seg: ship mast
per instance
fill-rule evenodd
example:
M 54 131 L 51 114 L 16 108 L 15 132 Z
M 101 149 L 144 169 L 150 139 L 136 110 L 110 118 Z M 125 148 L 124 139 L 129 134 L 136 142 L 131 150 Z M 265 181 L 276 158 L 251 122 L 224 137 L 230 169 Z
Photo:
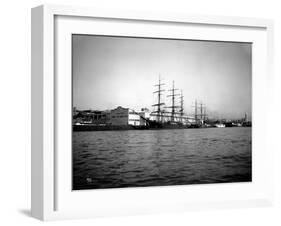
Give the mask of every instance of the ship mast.
M 180 110 L 181 122 L 183 122 L 184 107 L 183 106 L 184 101 L 183 98 L 183 96 L 184 98 L 183 93 L 181 89 L 180 102 Z
M 204 123 L 206 120 L 206 115 L 207 117 L 206 112 L 206 107 L 204 107 L 204 113 L 203 117 Z
M 174 122 L 175 120 L 176 108 L 180 107 L 178 106 L 176 106 L 175 103 L 175 96 L 181 95 L 179 94 L 175 94 L 175 91 L 179 89 L 175 89 L 174 86 L 174 80 L 173 83 L 172 89 L 168 90 L 168 91 L 172 92 L 171 94 L 166 97 L 172 97 L 172 105 L 167 107 L 167 108 L 171 108 L 171 121 Z
M 203 103 L 201 101 L 200 106 L 200 119 L 203 120 Z
M 195 123 L 197 123 L 198 118 L 197 111 L 197 107 L 198 109 L 197 104 L 197 99 L 195 99 L 195 117 L 194 115 L 195 119 Z
M 205 103 L 204 105 L 201 101 L 200 106 L 200 118 L 203 123 L 206 119 L 207 114 L 206 113 L 206 108 Z
M 156 93 L 157 93 L 157 103 L 152 105 L 153 107 L 157 107 L 157 110 L 152 113 L 156 113 L 158 123 L 159 122 L 161 121 L 161 115 L 162 111 L 161 110 L 161 106 L 165 104 L 164 102 L 161 102 L 161 98 L 162 94 L 165 90 L 161 88 L 163 87 L 162 86 L 166 84 L 162 83 L 161 82 L 160 76 L 159 74 L 159 79 L 158 84 L 154 85 L 157 86 L 157 90 L 153 92 Z
M 207 113 L 206 115 L 206 108 L 204 104 L 202 102 L 198 103 L 196 98 L 195 100 L 195 105 L 193 106 L 194 108 L 194 115 L 195 123 L 199 123 L 198 122 L 199 119 L 202 123 L 203 122 L 206 120 Z M 198 108 L 200 112 L 198 115 Z

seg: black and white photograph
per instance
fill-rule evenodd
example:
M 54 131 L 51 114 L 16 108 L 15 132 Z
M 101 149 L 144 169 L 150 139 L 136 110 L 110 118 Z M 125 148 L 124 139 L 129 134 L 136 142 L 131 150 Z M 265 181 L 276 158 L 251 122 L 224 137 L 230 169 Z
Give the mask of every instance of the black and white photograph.
M 208 184 L 219 183 L 239 183 L 252 181 L 252 44 L 245 42 L 225 42 L 219 41 L 110 36 L 72 34 L 72 190 L 159 186 Z

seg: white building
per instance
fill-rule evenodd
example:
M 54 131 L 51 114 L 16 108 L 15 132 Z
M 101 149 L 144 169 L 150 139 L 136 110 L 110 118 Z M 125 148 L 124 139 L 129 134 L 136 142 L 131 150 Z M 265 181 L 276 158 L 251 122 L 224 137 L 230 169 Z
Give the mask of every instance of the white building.
M 115 109 L 111 110 L 110 114 L 110 118 L 109 122 L 111 125 L 122 126 L 128 125 L 141 126 L 146 125 L 146 120 L 143 118 L 149 119 L 149 112 L 144 111 L 140 112 L 135 112 L 135 111 L 128 108 L 124 108 L 120 106 Z
M 142 107 L 141 112 L 137 113 L 140 115 L 140 125 L 147 125 L 147 121 L 145 120 L 149 120 L 151 115 L 150 114 L 149 110 L 147 108 L 143 108 Z

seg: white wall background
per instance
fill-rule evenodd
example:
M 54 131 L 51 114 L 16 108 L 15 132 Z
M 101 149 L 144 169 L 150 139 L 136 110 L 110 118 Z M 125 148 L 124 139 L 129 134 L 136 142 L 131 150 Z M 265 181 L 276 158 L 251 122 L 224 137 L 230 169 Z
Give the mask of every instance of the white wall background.
M 274 207 L 266 208 L 219 210 L 156 215 L 124 217 L 101 219 L 50 222 L 54 225 L 174 225 L 281 225 L 281 157 L 280 153 L 281 149 L 279 132 L 281 124 L 278 119 L 281 115 L 281 81 L 280 77 L 281 71 L 279 66 L 281 59 L 281 8 L 278 0 L 227 0 L 195 0 L 170 0 L 166 1 L 162 0 L 105 0 L 101 1 L 91 0 L 82 0 L 78 1 L 70 0 L 45 1 L 25 0 L 8 0 L 1 2 L 0 25 L 1 30 L 0 41 L 0 74 L 1 78 L 0 87 L 0 120 L 0 139 L 1 143 L 0 148 L 0 225 L 37 225 L 43 223 L 29 216 L 30 198 L 30 82 L 30 8 L 45 3 L 87 6 L 102 8 L 109 8 L 174 12 L 198 14 L 223 15 L 270 18 L 275 19 L 275 84 L 274 97 L 269 99 L 274 107 L 269 109 L 272 119 L 270 140 L 275 151 L 275 181 L 276 201 Z

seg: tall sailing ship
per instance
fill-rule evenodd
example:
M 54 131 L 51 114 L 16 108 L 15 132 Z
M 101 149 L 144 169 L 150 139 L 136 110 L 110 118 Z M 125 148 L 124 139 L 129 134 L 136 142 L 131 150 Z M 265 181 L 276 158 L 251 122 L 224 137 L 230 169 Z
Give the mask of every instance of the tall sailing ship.
M 166 97 L 170 100 L 170 105 L 166 105 L 164 100 L 165 94 L 164 84 L 161 80 L 159 75 L 159 79 L 157 84 L 155 84 L 156 89 L 153 94 L 156 94 L 157 99 L 156 103 L 151 106 L 154 107 L 154 111 L 151 112 L 151 117 L 148 123 L 150 128 L 195 128 L 200 127 L 203 123 L 205 119 L 206 115 L 205 109 L 202 103 L 198 106 L 196 99 L 195 102 L 195 112 L 194 117 L 189 117 L 185 114 L 184 109 L 184 100 L 183 91 L 175 88 L 175 81 L 172 82 L 172 88 L 168 90 L 168 94 Z M 198 114 L 198 107 L 200 110 L 200 114 Z

